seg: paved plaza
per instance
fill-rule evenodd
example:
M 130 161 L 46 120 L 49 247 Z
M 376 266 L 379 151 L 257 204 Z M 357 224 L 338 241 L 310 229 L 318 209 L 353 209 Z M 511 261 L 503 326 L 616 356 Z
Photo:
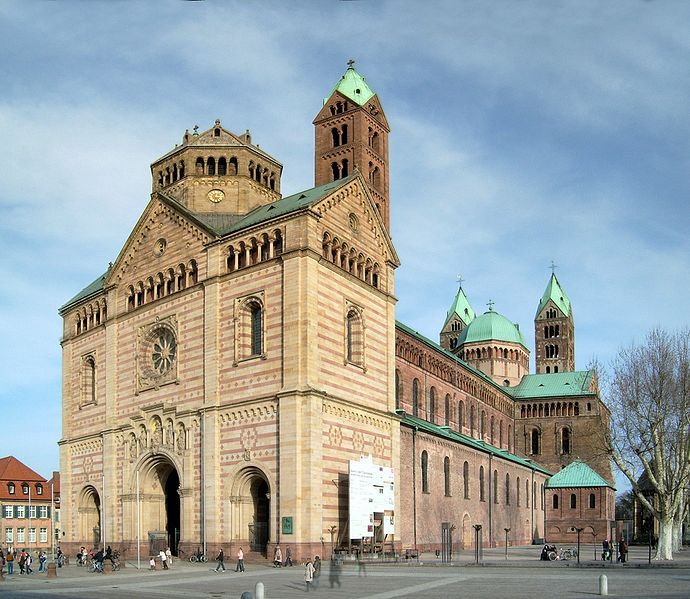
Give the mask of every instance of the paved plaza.
M 314 594 L 335 599 L 391 599 L 397 597 L 466 598 L 518 598 L 559 597 L 570 598 L 598 596 L 600 575 L 607 575 L 609 596 L 636 598 L 690 598 L 690 551 L 682 552 L 672 566 L 647 566 L 647 551 L 634 547 L 628 565 L 608 564 L 593 560 L 594 551 L 590 545 L 592 555 L 578 567 L 576 562 L 538 562 L 539 547 L 511 548 L 506 562 L 503 550 L 484 551 L 483 566 L 474 565 L 474 553 L 464 551 L 453 564 L 440 564 L 434 555 L 422 556 L 419 563 L 367 563 L 363 569 L 347 561 L 331 580 L 329 565 L 325 563 L 320 586 Z M 224 573 L 213 572 L 214 564 L 192 564 L 176 562 L 172 570 L 154 572 L 136 569 L 130 562 L 124 570 L 106 575 L 89 573 L 83 567 L 67 566 L 58 571 L 58 579 L 49 580 L 43 575 L 23 576 L 13 575 L 0 584 L 0 597 L 31 599 L 50 597 L 73 598 L 124 598 L 167 599 L 195 597 L 212 598 L 240 598 L 243 592 L 253 592 L 257 581 L 264 584 L 266 599 L 288 599 L 305 595 L 302 566 L 277 570 L 266 565 L 248 564 L 246 573 L 235 573 L 232 566 Z

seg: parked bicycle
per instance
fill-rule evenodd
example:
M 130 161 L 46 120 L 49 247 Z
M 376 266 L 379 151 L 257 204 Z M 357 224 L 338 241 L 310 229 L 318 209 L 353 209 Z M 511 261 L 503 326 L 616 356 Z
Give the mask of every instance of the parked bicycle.
M 189 562 L 194 563 L 206 563 L 208 560 L 207 556 L 202 552 L 201 548 L 198 548 L 197 552 L 189 557 Z

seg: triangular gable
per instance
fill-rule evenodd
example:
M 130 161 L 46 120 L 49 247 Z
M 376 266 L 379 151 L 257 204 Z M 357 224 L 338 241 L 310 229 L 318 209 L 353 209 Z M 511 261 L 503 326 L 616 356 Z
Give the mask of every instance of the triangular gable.
M 205 244 L 218 237 L 217 233 L 175 200 L 159 192 L 154 194 L 148 204 L 128 238 L 108 274 L 103 288 L 119 283 L 136 257 L 138 249 L 145 243 L 151 243 L 148 234 L 155 222 L 161 222 L 161 219 L 176 223 L 182 229 L 203 244 Z
M 369 114 L 380 124 L 384 127 L 387 132 L 390 132 L 390 128 L 378 96 L 374 95 L 364 105 L 360 107 L 363 111 Z M 337 115 L 332 115 L 330 111 L 331 100 L 336 101 L 340 100 L 344 102 L 351 102 L 352 100 L 338 91 L 336 89 L 326 100 L 324 105 L 320 110 L 313 121 L 315 125 L 321 121 L 326 119 L 330 119 L 336 116 L 346 116 L 350 111 Z
M 338 205 L 348 195 L 352 193 L 358 196 L 366 218 L 366 225 L 369 226 L 379 246 L 379 250 L 387 261 L 396 267 L 400 266 L 400 260 L 378 210 L 367 186 L 360 172 L 356 169 L 347 183 L 325 195 L 313 205 L 313 209 L 320 215 L 324 215 Z
M 13 456 L 8 456 L 0 460 L 0 480 L 4 481 L 25 482 L 31 481 L 44 482 L 47 480 Z

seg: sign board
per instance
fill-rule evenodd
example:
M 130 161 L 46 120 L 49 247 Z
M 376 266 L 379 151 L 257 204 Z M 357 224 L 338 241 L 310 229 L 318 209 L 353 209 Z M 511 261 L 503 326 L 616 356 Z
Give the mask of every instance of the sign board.
M 293 534 L 293 517 L 289 516 L 285 516 L 287 517 L 282 517 L 282 534 L 286 535 L 289 534 Z
M 374 536 L 375 514 L 385 514 L 383 520 L 384 534 L 394 534 L 393 522 L 394 506 L 394 476 L 393 469 L 373 463 L 372 459 L 368 457 L 349 461 L 349 535 L 351 539 L 360 539 Z

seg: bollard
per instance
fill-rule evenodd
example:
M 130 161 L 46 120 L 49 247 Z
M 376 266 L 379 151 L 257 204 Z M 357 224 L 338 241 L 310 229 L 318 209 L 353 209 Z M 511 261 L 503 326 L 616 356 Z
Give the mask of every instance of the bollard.
M 57 567 L 55 563 L 56 562 L 49 562 L 47 568 L 47 578 L 57 578 Z
M 252 593 L 248 591 L 244 592 L 243 592 L 240 598 L 241 599 L 253 599 Z
M 599 578 L 599 595 L 602 596 L 608 596 L 608 588 L 607 577 L 605 574 L 601 574 Z
M 255 586 L 254 599 L 264 599 L 264 584 L 261 582 L 257 582 Z

